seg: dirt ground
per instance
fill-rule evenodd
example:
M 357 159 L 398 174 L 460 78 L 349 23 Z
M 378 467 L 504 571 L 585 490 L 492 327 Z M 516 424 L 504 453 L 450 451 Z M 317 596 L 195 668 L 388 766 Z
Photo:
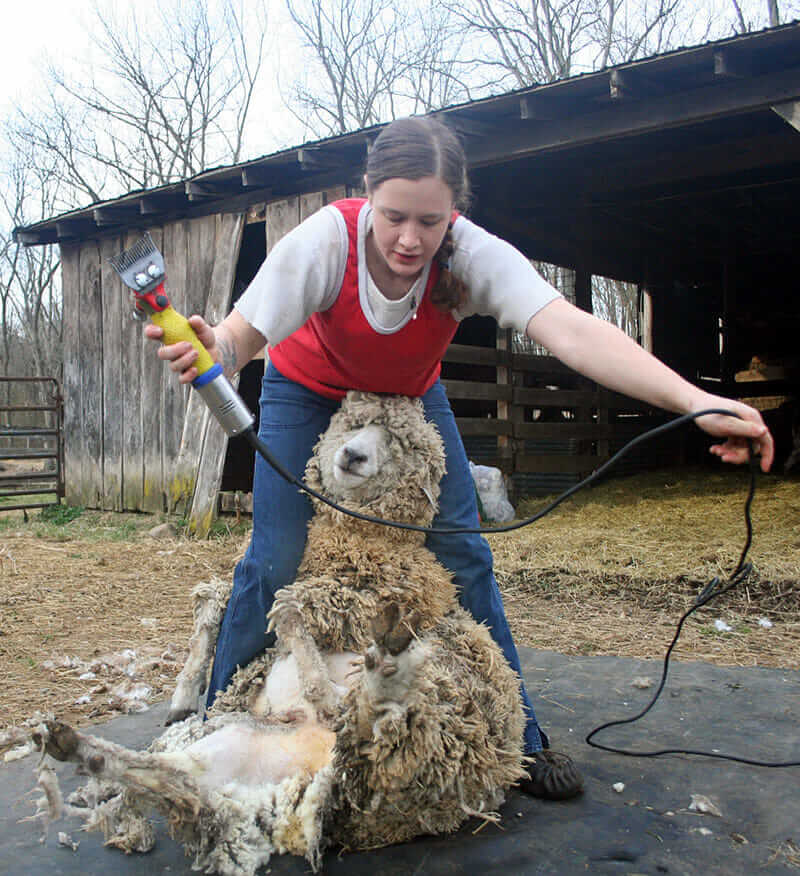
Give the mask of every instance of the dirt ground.
M 192 623 L 190 596 L 193 585 L 212 576 L 229 577 L 248 540 L 248 525 L 226 517 L 212 538 L 199 542 L 179 532 L 157 538 L 147 534 L 160 520 L 149 516 L 86 512 L 57 526 L 32 513 L 26 522 L 19 511 L 0 514 L 0 684 L 4 693 L 0 730 L 22 723 L 37 711 L 50 711 L 80 726 L 142 708 L 169 695 L 184 658 Z M 715 575 L 725 580 L 736 565 L 745 537 L 743 510 L 748 484 L 745 471 L 660 473 L 611 480 L 575 496 L 542 521 L 512 533 L 490 536 L 498 579 L 515 639 L 523 645 L 574 655 L 615 655 L 648 658 L 662 658 L 680 615 Z M 800 481 L 769 476 L 760 478 L 752 511 L 754 534 L 749 556 L 755 567 L 746 584 L 696 613 L 686 624 L 674 659 L 800 669 Z M 533 514 L 548 502 L 537 498 L 518 505 L 518 519 Z

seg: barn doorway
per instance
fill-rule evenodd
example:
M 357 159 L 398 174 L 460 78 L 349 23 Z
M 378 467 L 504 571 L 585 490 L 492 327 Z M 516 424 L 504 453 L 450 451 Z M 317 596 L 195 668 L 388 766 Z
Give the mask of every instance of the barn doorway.
M 266 237 L 265 222 L 261 221 L 245 224 L 236 270 L 231 303 L 231 308 L 252 281 L 266 256 Z M 222 492 L 251 492 L 254 466 L 254 449 L 248 442 L 234 439 L 228 446 L 220 488 Z M 254 428 L 258 430 L 259 400 L 264 369 L 265 358 L 255 358 L 240 371 L 238 392 L 256 418 Z

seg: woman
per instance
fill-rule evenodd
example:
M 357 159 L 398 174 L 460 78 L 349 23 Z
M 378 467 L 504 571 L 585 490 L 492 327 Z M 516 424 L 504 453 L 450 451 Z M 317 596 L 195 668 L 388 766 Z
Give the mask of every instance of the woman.
M 539 343 L 573 369 L 610 388 L 674 412 L 686 413 L 714 407 L 733 410 L 743 419 L 709 414 L 696 422 L 710 434 L 724 439 L 710 450 L 728 463 L 746 461 L 748 438 L 758 445 L 762 468 L 769 469 L 773 452 L 771 436 L 754 408 L 702 392 L 655 359 L 615 327 L 572 306 L 536 272 L 522 254 L 456 212 L 469 198 L 465 156 L 457 139 L 447 127 L 427 117 L 395 120 L 381 132 L 369 153 L 365 178 L 368 199 L 349 199 L 323 208 L 284 237 L 273 249 L 231 314 L 214 329 L 196 315 L 190 319 L 201 341 L 229 375 L 240 369 L 267 343 L 270 350 L 261 399 L 260 436 L 292 473 L 301 476 L 314 445 L 349 388 L 422 397 L 427 417 L 437 425 L 446 446 L 447 472 L 441 483 L 440 511 L 433 526 L 444 528 L 475 527 L 478 521 L 475 493 L 465 453 L 439 376 L 441 359 L 462 318 L 475 313 L 494 315 L 501 327 L 513 327 Z M 264 620 L 277 590 L 293 581 L 303 550 L 312 504 L 257 457 L 254 484 L 254 523 L 250 546 L 235 571 L 233 592 L 222 624 L 209 691 L 209 704 L 237 668 L 272 643 L 264 633 Z M 426 544 L 453 574 L 461 603 L 480 623 L 485 621 L 513 668 L 521 669 L 493 573 L 490 547 L 480 535 L 429 536 Z M 522 684 L 527 720 L 524 748 L 533 759 L 524 791 L 546 799 L 565 799 L 582 791 L 581 775 L 568 757 L 551 751 Z M 158 349 L 184 383 L 197 377 L 194 348 L 183 342 Z M 148 338 L 161 338 L 160 328 L 147 326 Z

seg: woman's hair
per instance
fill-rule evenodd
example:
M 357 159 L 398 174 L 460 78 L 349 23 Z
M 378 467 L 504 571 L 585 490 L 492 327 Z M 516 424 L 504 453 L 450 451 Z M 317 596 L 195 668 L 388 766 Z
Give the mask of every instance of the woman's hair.
M 429 117 L 409 117 L 396 120 L 383 129 L 374 142 L 367 157 L 366 180 L 368 193 L 375 190 L 386 180 L 397 178 L 415 180 L 430 176 L 440 178 L 451 190 L 454 207 L 464 211 L 469 201 L 469 186 L 466 169 L 466 159 L 462 145 L 452 130 L 440 122 Z M 451 222 L 435 257 L 440 267 L 439 279 L 431 292 L 432 303 L 440 310 L 446 312 L 460 305 L 466 296 L 466 289 L 463 283 L 455 278 L 449 269 L 454 246 Z

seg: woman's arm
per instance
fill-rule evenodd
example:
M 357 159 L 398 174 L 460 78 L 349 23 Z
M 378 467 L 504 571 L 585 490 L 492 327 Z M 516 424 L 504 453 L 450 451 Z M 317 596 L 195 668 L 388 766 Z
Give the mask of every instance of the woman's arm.
M 267 341 L 265 337 L 245 320 L 238 311 L 234 310 L 218 325 L 212 328 L 200 315 L 194 315 L 189 318 L 189 322 L 201 342 L 207 349 L 213 359 L 221 364 L 226 375 L 230 377 L 246 365 L 255 354 L 266 345 Z M 194 366 L 198 353 L 187 340 L 175 344 L 160 346 L 157 355 L 162 359 L 169 362 L 171 370 L 179 374 L 179 382 L 188 384 L 198 376 L 197 370 Z M 145 328 L 145 333 L 148 338 L 159 341 L 163 334 L 162 329 L 149 323 Z
M 720 408 L 733 411 L 743 419 L 720 415 L 709 415 L 697 419 L 697 424 L 710 435 L 726 439 L 723 443 L 713 445 L 709 450 L 726 462 L 740 463 L 747 460 L 749 438 L 753 441 L 760 456 L 762 471 L 768 471 L 773 461 L 774 451 L 773 440 L 758 411 L 742 403 L 705 392 L 684 379 L 646 351 L 614 325 L 584 312 L 563 299 L 557 299 L 544 307 L 529 320 L 526 333 L 534 341 L 540 344 L 568 366 L 605 387 L 670 411 L 683 414 L 710 408 Z

